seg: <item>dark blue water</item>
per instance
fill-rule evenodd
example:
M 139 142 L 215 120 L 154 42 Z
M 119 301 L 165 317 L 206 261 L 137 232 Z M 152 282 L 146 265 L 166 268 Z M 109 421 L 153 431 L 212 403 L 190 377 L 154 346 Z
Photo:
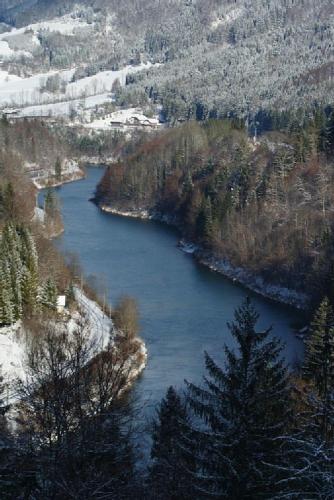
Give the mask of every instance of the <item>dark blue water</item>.
M 78 253 L 85 275 L 95 275 L 107 287 L 109 300 L 113 302 L 123 293 L 137 298 L 141 315 L 141 334 L 145 341 L 149 352 L 148 366 L 135 388 L 139 398 L 150 401 L 148 406 L 157 404 L 169 385 L 181 386 L 184 379 L 198 382 L 203 374 L 203 350 L 207 351 L 218 360 L 222 358 L 222 347 L 224 343 L 232 344 L 226 322 L 233 320 L 233 311 L 250 292 L 196 263 L 192 257 L 181 252 L 177 247 L 178 236 L 176 231 L 161 224 L 124 218 L 103 213 L 89 200 L 103 172 L 99 169 L 89 167 L 86 180 L 65 185 L 58 190 L 61 201 L 65 232 L 59 243 L 62 249 Z M 261 315 L 259 325 L 261 329 L 273 325 L 274 334 L 286 341 L 285 355 L 291 364 L 302 354 L 302 345 L 292 330 L 292 324 L 301 319 L 300 314 L 292 309 L 276 304 L 257 296 L 252 295 L 256 307 Z

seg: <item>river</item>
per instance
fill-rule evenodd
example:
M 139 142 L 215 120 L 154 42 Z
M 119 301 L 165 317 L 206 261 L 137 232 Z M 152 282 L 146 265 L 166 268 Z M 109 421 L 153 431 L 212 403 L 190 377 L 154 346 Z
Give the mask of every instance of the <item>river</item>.
M 87 177 L 83 180 L 68 184 L 56 189 L 60 198 L 65 228 L 65 234 L 57 240 L 60 249 L 78 253 L 85 275 L 95 275 L 106 288 L 108 298 L 113 304 L 120 295 L 131 295 L 137 299 L 141 315 L 141 335 L 146 343 L 149 355 L 147 368 L 134 387 L 138 398 L 146 401 L 146 408 L 153 408 L 161 398 L 169 385 L 182 386 L 184 379 L 199 382 L 203 374 L 203 351 L 208 351 L 217 361 L 222 359 L 224 342 L 233 345 L 226 323 L 232 320 L 234 309 L 240 304 L 247 294 L 251 296 L 260 315 L 259 328 L 264 329 L 272 324 L 274 334 L 286 342 L 285 355 L 290 364 L 302 356 L 302 343 L 293 332 L 292 325 L 301 321 L 301 313 L 291 308 L 277 304 L 250 293 L 240 286 L 196 263 L 193 258 L 177 249 L 178 235 L 176 230 L 156 222 L 135 220 L 103 213 L 89 200 L 103 172 L 101 168 L 87 168 Z

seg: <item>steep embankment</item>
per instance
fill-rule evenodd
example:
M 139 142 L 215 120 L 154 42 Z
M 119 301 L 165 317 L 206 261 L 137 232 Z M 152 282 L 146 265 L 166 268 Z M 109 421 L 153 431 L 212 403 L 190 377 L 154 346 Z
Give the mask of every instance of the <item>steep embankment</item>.
M 70 310 L 65 310 L 54 319 L 55 325 L 55 331 L 66 331 L 69 337 L 84 328 L 84 333 L 91 348 L 92 356 L 100 355 L 107 347 L 109 342 L 113 343 L 116 350 L 122 348 L 122 344 L 125 340 L 125 334 L 115 328 L 113 322 L 102 310 L 97 303 L 89 299 L 82 290 L 75 289 L 76 306 Z M 26 381 L 29 376 L 28 360 L 27 358 L 31 342 L 33 342 L 34 334 L 21 320 L 12 325 L 0 328 L 0 363 L 2 374 L 7 385 L 6 398 L 6 404 L 16 403 L 18 396 L 16 390 L 18 380 Z M 137 336 L 132 341 L 129 351 L 129 355 L 122 369 L 127 378 L 129 387 L 145 368 L 147 360 L 147 352 L 144 342 Z M 45 321 L 45 330 L 50 326 Z
M 315 300 L 323 293 L 331 294 L 333 196 L 330 187 L 334 182 L 332 169 L 326 157 L 332 146 L 330 137 L 325 148 L 321 146 L 322 126 L 316 128 L 316 122 L 303 123 L 303 130 L 295 130 L 288 134 L 271 134 L 256 144 L 250 142 L 244 131 L 236 124 L 225 122 L 192 123 L 159 135 L 141 144 L 134 153 L 124 161 L 109 168 L 96 190 L 96 201 L 105 210 L 132 216 L 158 218 L 178 226 L 186 240 L 194 242 L 201 249 L 194 253 L 203 262 L 257 291 L 281 301 L 304 307 L 308 297 Z
M 119 369 L 128 385 L 145 369 L 147 354 L 143 341 L 134 334 L 130 338 L 120 327 L 116 327 L 110 317 L 92 300 L 79 290 L 73 287 L 73 272 L 49 240 L 63 230 L 62 222 L 57 201 L 52 191 L 48 192 L 45 198 L 44 210 L 34 208 L 36 192 L 32 182 L 24 173 L 17 156 L 3 153 L 0 156 L 0 344 L 0 366 L 7 385 L 7 403 L 17 401 L 16 384 L 17 379 L 25 380 L 29 376 L 28 355 L 37 339 L 51 329 L 57 334 L 71 335 L 80 330 L 91 347 L 92 359 L 103 354 L 107 348 L 122 364 Z M 66 307 L 59 310 L 59 297 L 66 297 Z

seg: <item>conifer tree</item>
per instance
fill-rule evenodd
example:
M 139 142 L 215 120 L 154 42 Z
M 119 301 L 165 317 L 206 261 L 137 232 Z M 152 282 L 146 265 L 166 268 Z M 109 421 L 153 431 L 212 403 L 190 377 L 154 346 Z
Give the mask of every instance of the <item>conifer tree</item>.
M 57 157 L 55 165 L 55 175 L 57 180 L 60 180 L 62 175 L 62 166 L 61 161 L 59 157 Z
M 210 197 L 208 197 L 203 201 L 202 206 L 197 219 L 197 229 L 198 235 L 202 240 L 205 244 L 209 244 L 212 240 L 213 234 L 213 224 L 212 205 Z
M 151 453 L 153 461 L 150 471 L 149 485 L 151 489 L 152 497 L 156 499 L 177 499 L 193 498 L 192 483 L 192 474 L 194 470 L 194 458 L 191 456 L 189 446 L 190 435 L 189 418 L 185 404 L 177 393 L 173 387 L 169 387 L 166 396 L 162 401 L 157 413 L 157 419 L 154 423 L 153 432 L 153 443 Z
M 7 223 L 1 236 L 0 243 L 0 268 L 1 272 L 0 285 L 0 295 L 1 321 L 5 324 L 10 324 L 14 321 L 19 320 L 22 316 L 24 307 L 29 309 L 32 313 L 36 310 L 38 295 L 38 261 L 36 249 L 34 241 L 28 229 L 11 223 Z
M 22 253 L 21 257 L 24 264 L 22 282 L 22 299 L 24 304 L 33 312 L 35 311 L 37 305 L 38 289 L 39 278 L 38 273 L 38 257 L 34 241 L 29 231 L 24 227 L 21 228 L 22 249 Z
M 281 438 L 287 430 L 289 417 L 290 395 L 286 368 L 280 358 L 282 347 L 277 339 L 269 337 L 270 329 L 260 332 L 254 330 L 259 316 L 248 299 L 235 313 L 235 322 L 228 326 L 238 347 L 238 353 L 225 346 L 226 367 L 221 367 L 206 353 L 205 358 L 207 373 L 203 388 L 187 382 L 189 394 L 189 402 L 195 413 L 205 423 L 206 428 L 198 428 L 198 443 L 194 452 L 199 457 L 198 466 L 201 473 L 198 477 L 198 488 L 201 492 L 206 491 L 206 495 L 218 498 L 268 498 L 274 489 L 277 478 L 275 465 L 280 463 Z
M 306 344 L 306 349 L 304 365 L 304 372 L 305 378 L 313 383 L 320 399 L 321 411 L 321 430 L 323 439 L 326 441 L 329 437 L 333 424 L 334 398 L 334 312 L 328 298 L 324 298 L 317 311 L 311 326 L 311 330 L 309 338 Z
M 57 305 L 57 301 L 58 295 L 57 287 L 55 283 L 52 278 L 49 278 L 44 284 L 42 288 L 41 295 L 41 302 L 43 305 L 52 309 L 56 309 Z
M 11 325 L 14 321 L 14 312 L 12 292 L 11 286 L 10 273 L 6 262 L 2 262 L 2 265 L 0 269 L 0 325 Z
M 3 193 L 3 202 L 4 212 L 6 220 L 13 220 L 15 217 L 15 196 L 13 186 L 11 182 L 8 182 L 5 187 Z
M 8 223 L 3 230 L 1 241 L 1 251 L 4 269 L 4 274 L 6 282 L 6 293 L 7 297 L 10 297 L 11 305 L 13 313 L 13 319 L 16 320 L 20 319 L 22 312 L 22 297 L 21 293 L 22 275 L 22 263 L 20 255 L 20 243 L 18 235 L 16 232 L 15 227 L 12 223 Z
M 67 303 L 70 304 L 74 303 L 75 301 L 75 291 L 73 282 L 70 282 L 68 286 L 66 287 L 65 294 L 67 299 Z

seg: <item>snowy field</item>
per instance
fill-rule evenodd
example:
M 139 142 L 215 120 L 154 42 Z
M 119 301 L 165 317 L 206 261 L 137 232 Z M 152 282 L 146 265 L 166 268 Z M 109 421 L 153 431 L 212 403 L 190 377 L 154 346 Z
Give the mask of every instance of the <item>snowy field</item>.
M 93 25 L 86 22 L 78 18 L 74 17 L 70 14 L 65 16 L 48 21 L 45 21 L 28 25 L 21 28 L 13 28 L 11 31 L 0 34 L 0 40 L 7 40 L 18 36 L 24 34 L 32 32 L 36 37 L 36 45 L 38 42 L 37 35 L 42 31 L 58 32 L 64 35 L 70 36 L 74 36 L 78 30 L 88 27 L 93 27 Z
M 32 106 L 28 106 L 17 110 L 17 116 L 22 117 L 70 117 L 73 112 L 74 111 L 79 114 L 86 110 L 91 110 L 100 105 L 114 101 L 110 93 L 104 93 L 93 96 L 90 96 L 86 98 L 69 100 L 61 102 L 48 104 L 44 104 Z
M 6 398 L 9 402 L 13 402 L 16 398 L 14 386 L 17 379 L 25 380 L 26 374 L 25 368 L 26 364 L 26 334 L 23 329 L 20 321 L 11 326 L 0 328 L 0 364 L 3 376 L 8 386 Z M 95 345 L 99 347 L 101 351 L 106 347 L 110 339 L 110 333 L 113 329 L 113 324 L 110 318 L 107 317 L 96 303 L 90 300 L 77 288 L 75 292 L 77 302 L 87 321 L 87 329 L 90 333 L 91 338 Z M 80 316 L 77 318 L 70 318 L 63 325 L 69 332 L 74 331 L 77 327 Z M 59 328 L 63 326 L 61 322 Z
M 112 90 L 114 82 L 119 81 L 122 86 L 125 85 L 127 75 L 149 68 L 152 64 L 148 63 L 135 66 L 128 66 L 118 71 L 102 71 L 93 76 L 87 77 L 73 82 L 72 79 L 76 69 L 60 71 L 60 72 L 53 71 L 46 73 L 37 74 L 27 78 L 21 78 L 15 75 L 11 75 L 6 71 L 0 71 L 0 109 L 20 107 L 18 108 L 28 108 L 27 115 L 24 109 L 20 109 L 20 116 L 31 116 L 32 111 L 32 107 L 50 104 L 46 114 L 52 113 L 54 108 L 57 115 L 69 109 L 71 101 L 97 96 L 97 103 L 102 103 L 101 99 L 110 100 L 108 95 Z M 64 92 L 51 93 L 43 90 L 47 82 L 48 78 L 58 76 L 60 81 L 64 83 Z M 95 105 L 93 100 L 90 105 Z
M 9 59 L 13 60 L 18 58 L 22 56 L 31 57 L 32 57 L 31 53 L 27 51 L 21 50 L 16 50 L 11 49 L 7 41 L 0 41 L 0 60 L 4 60 Z
M 0 71 L 0 108 L 15 106 L 22 106 L 35 104 L 46 103 L 56 99 L 57 98 L 53 94 L 42 91 L 49 77 L 59 74 L 61 80 L 67 83 L 72 79 L 75 70 L 64 70 L 66 71 L 59 72 L 53 71 L 46 73 L 37 74 L 28 78 L 23 78 L 10 74 L 6 71 Z M 57 96 L 59 101 L 60 97 L 61 96 Z
M 0 34 L 0 110 L 17 117 L 61 117 L 68 118 L 76 115 L 82 117 L 85 123 L 92 121 L 92 111 L 95 107 L 112 102 L 112 94 L 113 86 L 116 82 L 125 87 L 127 75 L 150 68 L 151 63 L 144 63 L 134 66 L 127 66 L 117 71 L 105 70 L 91 76 L 74 80 L 77 69 L 85 69 L 77 66 L 56 71 L 43 72 L 26 76 L 22 73 L 12 74 L 5 64 L 11 61 L 18 61 L 21 56 L 32 58 L 42 49 L 39 37 L 42 33 L 50 32 L 57 33 L 65 36 L 74 37 L 79 34 L 89 37 L 93 35 L 93 31 L 97 26 L 98 19 L 92 10 L 75 7 L 72 13 L 46 21 L 31 24 L 21 28 L 15 28 Z M 104 28 L 109 35 L 113 29 L 113 17 L 109 16 L 105 21 Z M 109 129 L 106 121 L 93 123 L 91 128 L 102 129 Z
M 221 26 L 225 26 L 231 23 L 236 20 L 243 14 L 244 10 L 241 8 L 234 8 L 227 13 L 222 17 L 217 18 L 217 19 L 212 22 L 211 27 L 214 30 Z
M 24 379 L 25 375 L 24 367 L 25 363 L 24 333 L 20 321 L 14 325 L 9 327 L 0 328 L 0 364 L 5 381 L 8 385 L 8 389 L 6 395 L 7 400 L 11 401 L 15 396 L 10 388 L 11 384 L 13 384 L 17 378 Z
M 0 60 L 12 60 L 16 59 L 22 55 L 29 57 L 33 56 L 34 50 L 40 46 L 38 35 L 44 31 L 55 32 L 68 36 L 74 36 L 82 30 L 90 30 L 94 28 L 94 23 L 89 24 L 82 19 L 76 17 L 75 13 L 73 13 L 62 17 L 51 20 L 28 25 L 18 29 L 14 28 L 10 31 L 0 34 Z M 26 50 L 19 49 L 22 46 L 27 46 Z

